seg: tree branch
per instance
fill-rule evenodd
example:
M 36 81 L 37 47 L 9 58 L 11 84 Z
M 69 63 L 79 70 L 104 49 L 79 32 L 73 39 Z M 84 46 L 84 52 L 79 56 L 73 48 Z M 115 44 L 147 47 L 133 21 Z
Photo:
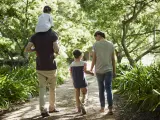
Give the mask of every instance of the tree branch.
M 133 9 L 133 13 L 132 17 L 131 17 L 127 20 L 122 21 L 126 24 L 130 24 L 133 20 L 135 20 L 142 10 L 150 3 L 154 1 L 155 0 L 152 0 L 148 2 L 146 2 L 146 0 L 138 2 L 135 1 L 135 5 Z M 136 9 L 137 7 L 139 3 L 140 5 L 139 11 L 138 9 L 136 13 Z
M 135 59 L 136 63 L 138 61 L 144 56 L 149 53 L 153 50 L 158 49 L 156 48 L 160 48 L 160 44 L 159 46 L 154 46 L 150 47 L 150 48 L 140 55 Z
M 149 36 L 147 36 L 143 39 L 138 42 L 138 43 L 136 43 L 136 45 L 133 48 L 132 50 L 129 51 L 129 53 L 133 52 L 135 50 L 138 48 L 138 46 L 140 46 L 143 42 Z M 147 44 L 150 45 L 151 43 Z M 143 48 L 141 47 L 141 48 Z M 135 40 L 135 39 L 134 40 Z M 146 46 L 146 45 L 145 45 Z M 140 49 L 140 48 L 139 49 Z
M 127 35 L 127 37 L 132 36 L 136 36 L 148 34 L 152 33 L 156 31 L 157 33 L 158 31 L 160 35 L 160 30 L 154 30 L 152 31 L 148 31 L 143 33 L 139 33 L 135 34 Z

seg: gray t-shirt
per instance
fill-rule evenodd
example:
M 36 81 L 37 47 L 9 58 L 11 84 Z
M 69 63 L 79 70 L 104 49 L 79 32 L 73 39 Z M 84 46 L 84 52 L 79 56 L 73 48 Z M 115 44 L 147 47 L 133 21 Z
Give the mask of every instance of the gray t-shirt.
M 93 46 L 93 50 L 96 54 L 96 58 L 95 71 L 97 73 L 105 73 L 113 70 L 112 63 L 112 55 L 114 51 L 114 47 L 113 43 L 109 42 L 111 41 L 102 40 L 101 41 L 97 41 Z

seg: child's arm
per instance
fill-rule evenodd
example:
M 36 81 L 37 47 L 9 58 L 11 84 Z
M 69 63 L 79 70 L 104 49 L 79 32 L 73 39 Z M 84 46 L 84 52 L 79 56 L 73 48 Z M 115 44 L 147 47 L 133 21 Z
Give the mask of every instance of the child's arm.
M 94 74 L 92 71 L 88 71 L 87 68 L 87 63 L 85 63 L 84 66 L 84 72 L 87 74 L 95 75 Z
M 70 68 L 70 74 L 72 82 L 73 84 L 73 80 L 71 67 Z

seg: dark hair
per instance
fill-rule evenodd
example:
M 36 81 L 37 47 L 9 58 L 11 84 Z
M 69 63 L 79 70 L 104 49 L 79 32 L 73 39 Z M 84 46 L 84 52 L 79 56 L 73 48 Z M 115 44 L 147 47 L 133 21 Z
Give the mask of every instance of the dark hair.
M 100 31 L 96 31 L 94 35 L 95 36 L 99 35 L 104 38 L 105 38 L 105 34 L 104 33 Z
M 83 53 L 79 50 L 74 50 L 73 53 L 74 58 L 76 58 L 76 59 L 80 57 L 82 54 Z
M 43 10 L 44 13 L 50 13 L 51 11 L 51 7 L 47 6 L 45 6 Z

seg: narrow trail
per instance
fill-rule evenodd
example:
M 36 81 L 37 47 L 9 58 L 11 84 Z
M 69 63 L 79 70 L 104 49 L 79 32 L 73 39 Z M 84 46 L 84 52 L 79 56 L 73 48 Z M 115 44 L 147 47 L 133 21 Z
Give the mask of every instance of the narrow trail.
M 88 94 L 88 101 L 86 105 L 87 114 L 85 115 L 83 115 L 75 113 L 76 110 L 75 107 L 74 88 L 73 88 L 71 80 L 65 81 L 66 82 L 62 85 L 58 86 L 56 91 L 57 95 L 57 100 L 56 98 L 57 104 L 57 108 L 61 111 L 58 113 L 54 113 L 50 114 L 50 117 L 46 118 L 43 119 L 46 120 L 115 120 L 116 114 L 116 112 L 114 115 L 110 116 L 111 115 L 106 115 L 107 111 L 107 108 L 105 113 L 99 113 L 100 106 L 99 105 L 98 90 L 96 78 L 92 76 L 87 76 L 87 79 L 89 84 L 88 89 L 89 89 Z M 18 110 L 11 112 L 6 114 L 1 117 L 2 120 L 40 120 L 42 119 L 40 115 L 39 108 L 38 110 L 39 106 L 38 98 L 34 98 L 30 102 L 20 106 Z M 46 105 L 48 106 L 48 102 Z M 48 99 L 48 94 L 47 97 Z

